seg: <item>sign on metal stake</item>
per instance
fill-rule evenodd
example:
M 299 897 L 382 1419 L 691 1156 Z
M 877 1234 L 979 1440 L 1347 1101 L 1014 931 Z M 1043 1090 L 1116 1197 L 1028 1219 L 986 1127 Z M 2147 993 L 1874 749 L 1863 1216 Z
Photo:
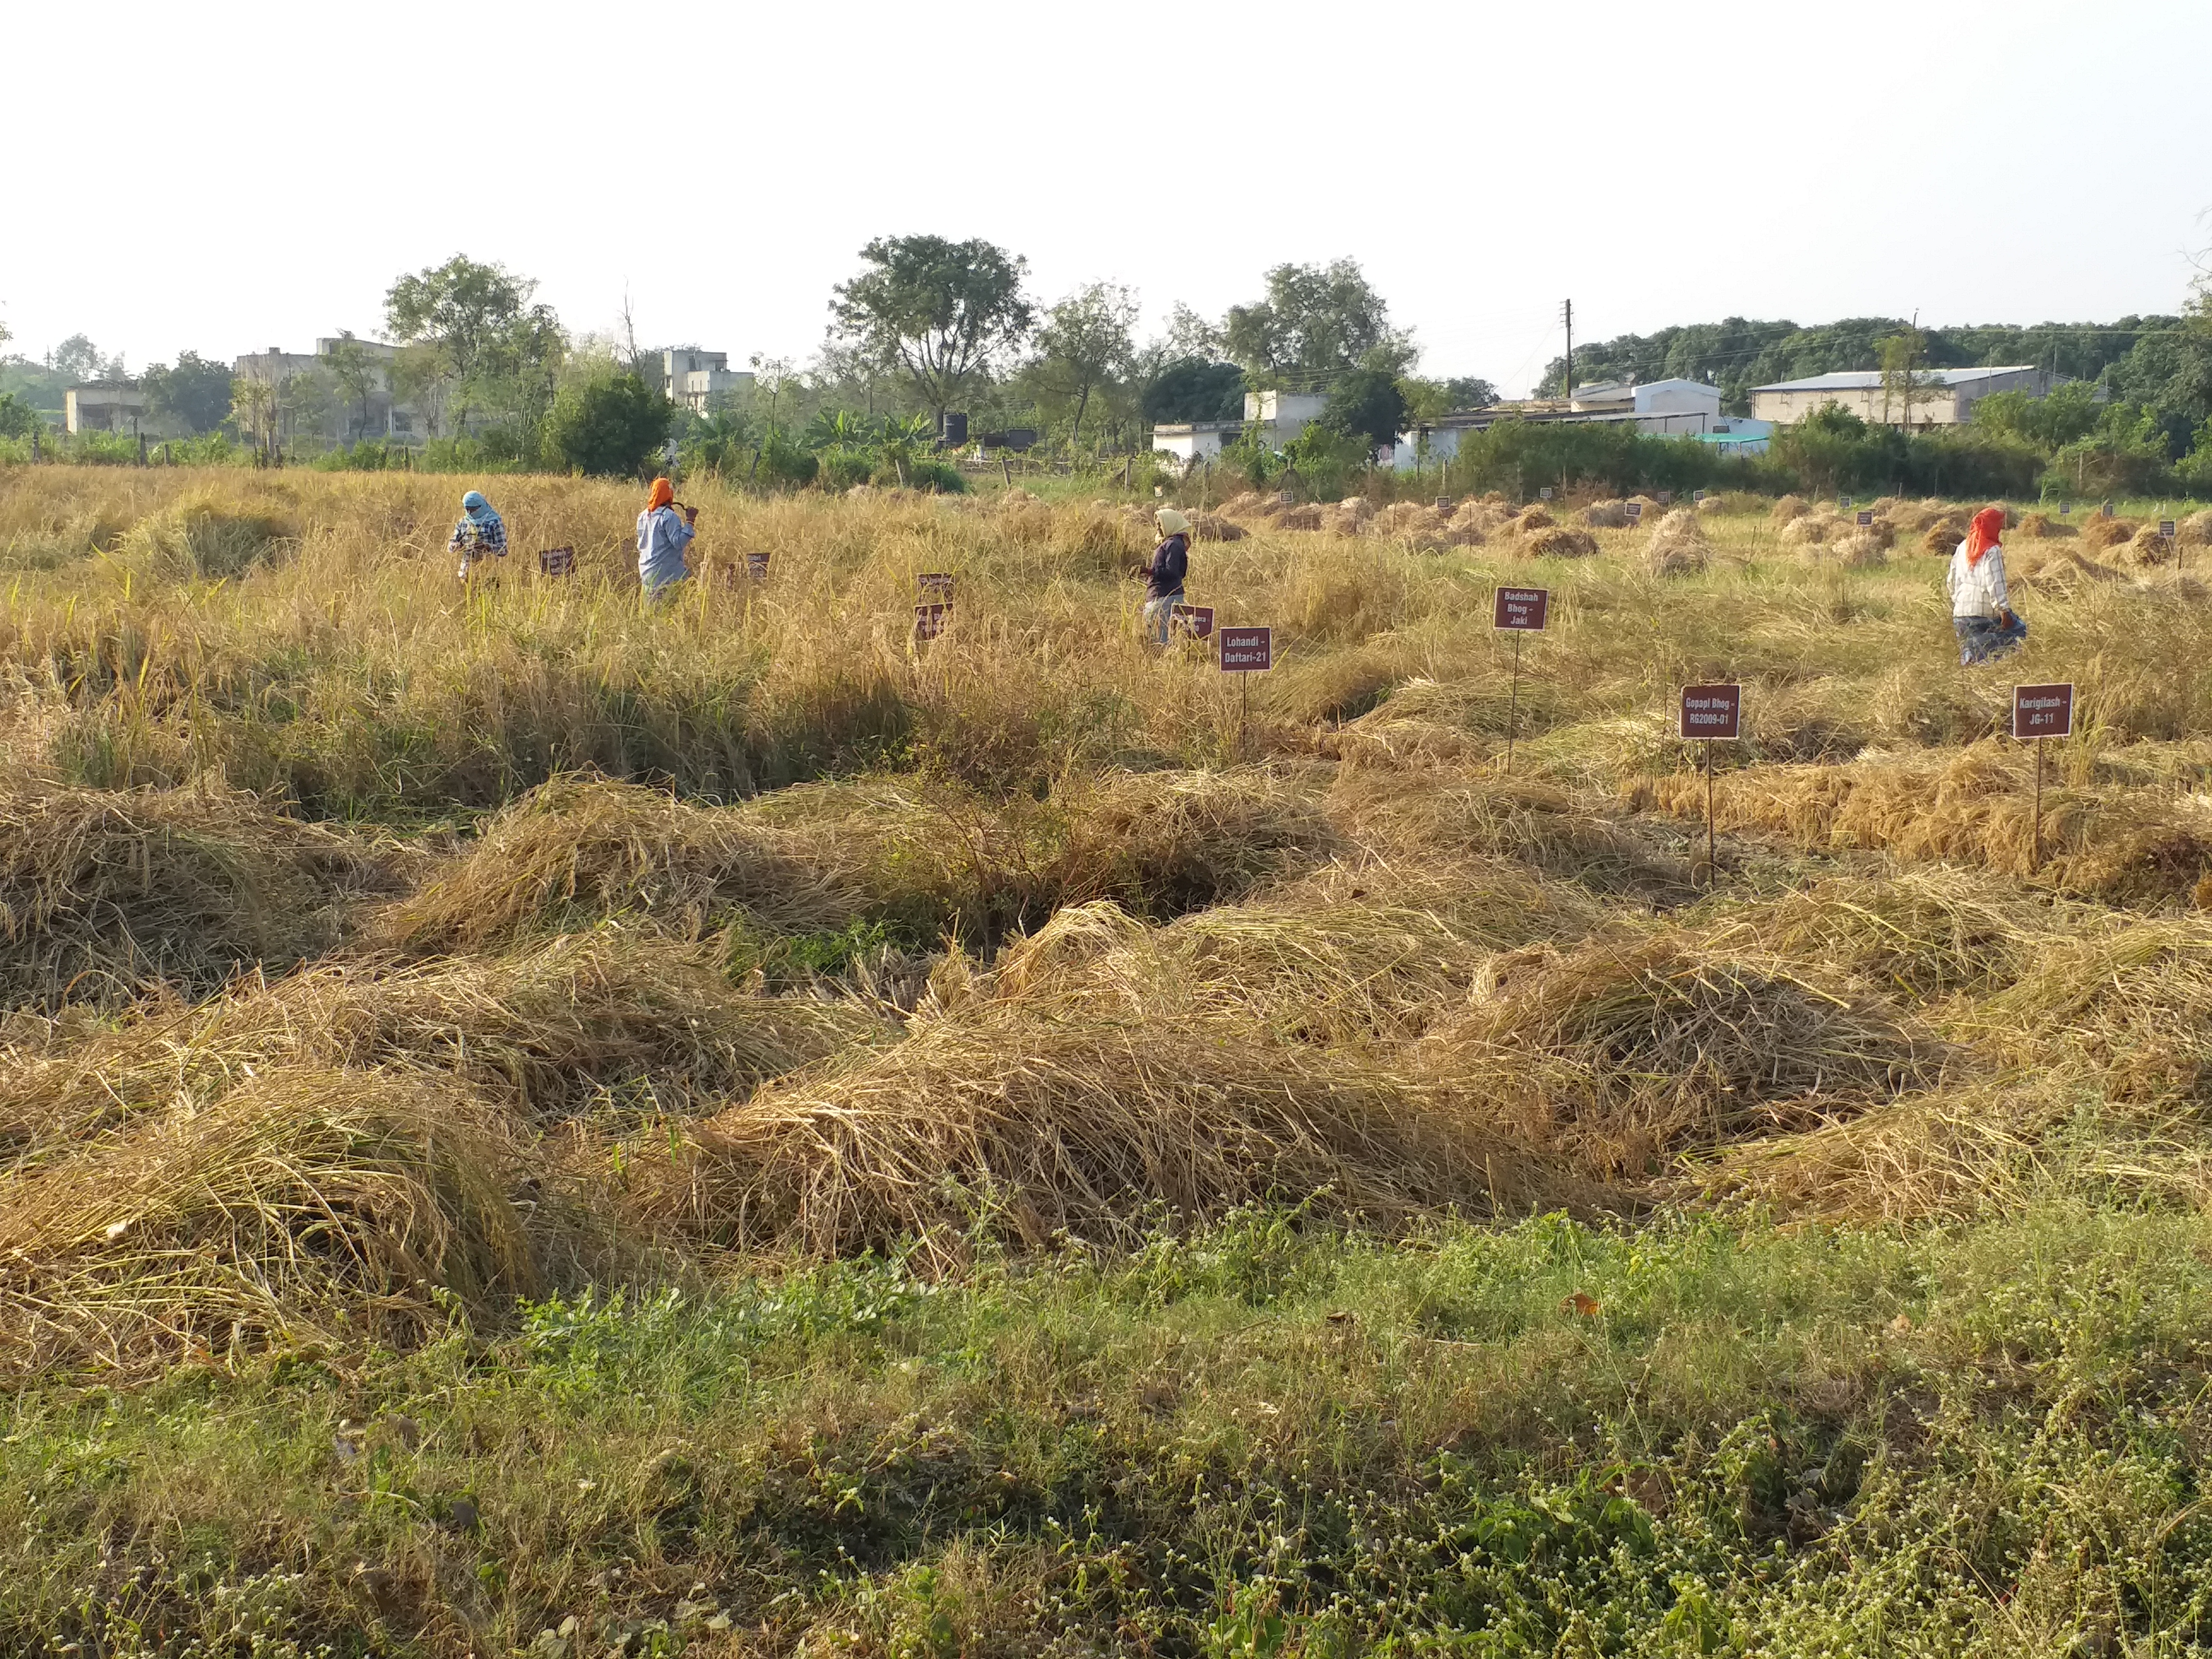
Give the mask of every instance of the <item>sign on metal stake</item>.
M 1716 741 L 1737 739 L 1741 737 L 1741 685 L 1731 683 L 1687 686 L 1681 689 L 1678 710 L 1678 733 L 1683 739 L 1701 742 L 1706 784 L 1705 797 L 1707 836 L 1706 884 L 1709 889 L 1716 884 L 1717 873 L 1712 744 Z
M 2031 834 L 2029 872 L 2033 875 L 2040 866 L 2040 819 L 2044 772 L 2044 743 L 2048 738 L 2066 738 L 2072 734 L 2075 687 L 2071 682 L 2014 686 L 2012 736 L 2018 740 L 2035 742 L 2036 770 Z
M 1547 625 L 1549 594 L 1548 589 L 1500 586 L 1495 590 L 1493 629 L 1511 632 L 1514 642 L 1514 662 L 1503 770 L 1510 776 L 1517 717 L 1517 692 L 1521 670 L 1522 637 L 1524 633 L 1544 631 Z

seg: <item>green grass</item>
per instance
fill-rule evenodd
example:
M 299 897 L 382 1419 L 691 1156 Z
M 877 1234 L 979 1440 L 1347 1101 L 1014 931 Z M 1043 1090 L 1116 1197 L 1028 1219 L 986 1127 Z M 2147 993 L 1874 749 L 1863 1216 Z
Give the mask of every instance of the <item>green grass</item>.
M 1117 1258 L 979 1259 L 958 1280 L 932 1283 L 872 1259 L 630 1303 L 548 1301 L 494 1340 L 460 1328 L 419 1352 L 351 1364 L 294 1353 L 230 1371 L 219 1355 L 137 1393 L 59 1385 L 21 1397 L 0 1448 L 0 1649 L 134 1654 L 854 1652 L 2180 1653 L 2212 1636 L 2212 1511 L 2200 1494 L 2212 1343 L 2212 1259 L 2203 1220 L 2055 1195 L 2020 1216 L 1903 1234 L 1680 1221 L 1611 1235 L 1548 1217 L 1498 1231 L 1443 1222 L 1401 1248 L 1266 1212 Z

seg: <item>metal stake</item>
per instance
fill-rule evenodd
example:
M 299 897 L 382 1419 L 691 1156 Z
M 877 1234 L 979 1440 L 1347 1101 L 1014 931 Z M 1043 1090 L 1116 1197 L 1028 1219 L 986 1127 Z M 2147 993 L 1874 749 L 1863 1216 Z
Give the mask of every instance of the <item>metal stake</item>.
M 1717 852 L 1716 848 L 1712 740 L 1707 738 L 1704 743 L 1706 783 L 1707 853 L 1707 885 L 1709 891 L 1717 883 Z
M 1514 633 L 1514 662 L 1504 769 L 1505 775 L 1510 776 L 1516 726 L 1517 723 L 1517 690 L 1521 666 L 1522 639 L 1519 631 Z
M 2034 874 L 2039 867 L 2040 854 L 2040 815 L 2044 772 L 2044 738 L 2039 737 L 2035 739 L 2036 764 L 2033 811 L 2032 820 L 2030 874 Z

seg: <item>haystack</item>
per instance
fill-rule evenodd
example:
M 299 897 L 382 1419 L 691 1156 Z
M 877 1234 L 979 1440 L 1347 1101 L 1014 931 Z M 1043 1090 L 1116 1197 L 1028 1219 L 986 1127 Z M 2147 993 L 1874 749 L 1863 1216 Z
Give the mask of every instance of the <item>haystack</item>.
M 1249 1202 L 1311 1200 L 1322 1212 L 1390 1223 L 1447 1203 L 1482 1212 L 1562 1197 L 1568 1185 L 1497 1132 L 1474 1125 L 1437 1090 L 1353 1055 L 1285 1041 L 1260 1021 L 1186 1010 L 1164 1018 L 1118 1007 L 1109 999 L 1072 993 L 979 1003 L 927 1023 L 904 1042 L 811 1079 L 765 1090 L 693 1128 L 688 1141 L 642 1172 L 644 1219 L 710 1244 L 836 1255 L 921 1240 L 952 1250 L 980 1207 L 996 1212 L 1022 1243 L 1041 1246 L 1062 1235 L 1101 1241 L 1132 1238 L 1158 1210 L 1200 1222 Z
M 1832 518 L 1808 514 L 1802 514 L 1784 522 L 1779 539 L 1783 545 L 1803 550 L 1820 547 L 1825 544 L 1839 521 Z
M 1887 544 L 1881 533 L 1881 526 L 1851 527 L 1833 546 L 1833 556 L 1838 563 L 1847 568 L 1863 568 L 1883 566 L 1888 562 Z
M 1284 508 L 1274 519 L 1277 528 L 1297 531 L 1319 531 L 1324 527 L 1324 510 L 1317 505 L 1304 504 Z
M 1338 511 L 1363 523 L 1373 519 L 1377 514 L 1376 504 L 1364 496 L 1354 496 L 1343 499 L 1335 505 Z
M 2161 534 L 2157 523 L 2144 523 L 2129 541 L 2109 547 L 2107 556 L 2111 562 L 2132 568 L 2150 568 L 2173 563 L 2176 558 L 2177 539 Z
M 511 940 L 534 928 L 560 929 L 610 916 L 643 914 L 675 933 L 695 936 L 732 907 L 742 907 L 764 925 L 795 932 L 841 928 L 860 913 L 872 896 L 854 876 L 823 858 L 819 840 L 762 824 L 737 810 L 694 806 L 652 788 L 586 777 L 563 777 L 533 788 L 493 819 L 471 851 L 440 878 L 392 909 L 382 921 L 394 943 L 417 951 L 447 951 Z
M 2141 527 L 2136 520 L 2117 517 L 2108 519 L 2101 516 L 2091 516 L 2082 532 L 2081 539 L 2086 549 L 2097 554 L 2131 542 Z
M 1595 537 L 1584 530 L 1559 527 L 1541 531 L 1529 538 L 1522 545 L 1522 550 L 1529 556 L 1542 558 L 1578 558 L 1595 556 L 1600 550 Z
M 1806 515 L 1810 509 L 1807 501 L 1802 496 L 1793 494 L 1786 494 L 1776 500 L 1770 513 L 1771 520 L 1777 525 L 1786 525 Z
M 1609 500 L 1595 503 L 1583 509 L 1581 516 L 1583 526 L 1594 529 L 1604 528 L 1616 529 L 1627 527 L 1629 520 L 1625 501 Z
M 1948 558 L 1966 538 L 1966 532 L 1963 527 L 1947 519 L 1927 530 L 1920 544 L 1923 553 Z
M 1528 534 L 1554 527 L 1557 521 L 1547 508 L 1539 503 L 1531 503 L 1522 509 L 1516 520 L 1514 526 L 1517 533 Z
M 2016 532 L 2019 538 L 2024 540 L 2036 540 L 2074 537 L 2079 532 L 2069 520 L 2054 518 L 2047 513 L 2035 512 L 2024 515 Z
M 1248 533 L 1244 527 L 1223 514 L 1197 511 L 1188 516 L 1196 539 L 1202 542 L 1229 543 L 1244 539 Z
M 1644 550 L 1644 566 L 1648 573 L 1659 578 L 1695 574 L 1706 568 L 1712 550 L 1696 512 L 1681 507 L 1668 512 L 1652 529 Z
M 1804 1127 L 1936 1082 L 1950 1051 L 1878 996 L 1774 956 L 1710 951 L 1691 936 L 1661 931 L 1630 945 L 1607 940 L 1561 952 L 1540 946 L 1498 963 L 1464 1016 L 1422 1041 L 1419 1057 L 1425 1074 L 1460 1088 L 1476 1120 L 1560 1156 L 1601 1179 L 1659 1174 L 1674 1157 L 1784 1127 Z
M 158 1005 L 126 1022 L 0 1073 L 0 1147 L 35 1162 L 93 1134 L 159 1109 L 211 1104 L 246 1078 L 324 1068 L 370 1069 L 438 1079 L 538 1126 L 582 1116 L 684 1115 L 885 1031 L 881 1018 L 854 1004 L 740 993 L 730 985 L 721 951 L 604 930 L 497 957 L 451 957 L 410 968 L 374 962 L 317 968 L 264 986 L 247 981 L 189 1012 Z
M 1708 494 L 1695 504 L 1696 510 L 1701 517 L 1710 518 L 1722 516 L 1730 510 L 1724 497 L 1718 494 Z
M 406 1343 L 447 1323 L 434 1298 L 446 1294 L 494 1319 L 545 1281 L 536 1240 L 552 1231 L 554 1209 L 541 1191 L 524 1210 L 514 1138 L 498 1115 L 428 1080 L 349 1073 L 290 1072 L 251 1082 L 206 1107 L 175 1109 L 46 1169 L 0 1175 L 0 1363 L 17 1373 L 74 1361 L 128 1372 L 191 1357 L 249 1355 L 273 1343 Z
M 2212 508 L 2207 508 L 2181 520 L 2177 526 L 2177 538 L 2182 545 L 2192 547 L 2212 545 Z
M 337 941 L 345 900 L 396 887 L 399 854 L 372 852 L 368 842 L 283 817 L 252 795 L 209 787 L 125 791 L 72 789 L 21 779 L 0 793 L 0 994 L 8 1002 L 129 1000 L 159 984 L 203 995 L 235 973 L 262 968 L 281 972 Z

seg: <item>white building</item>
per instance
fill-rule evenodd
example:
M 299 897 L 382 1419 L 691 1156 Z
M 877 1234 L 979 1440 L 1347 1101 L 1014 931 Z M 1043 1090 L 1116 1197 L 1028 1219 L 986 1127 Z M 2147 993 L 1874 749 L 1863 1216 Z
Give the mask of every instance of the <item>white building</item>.
M 1632 414 L 1640 417 L 1700 416 L 1717 420 L 1721 412 L 1721 393 L 1717 386 L 1684 378 L 1669 378 L 1648 383 L 1615 382 L 1587 384 L 1574 390 L 1569 401 L 1570 411 L 1577 414 L 1607 415 Z M 1644 429 L 1694 429 L 1680 424 L 1667 428 L 1648 427 Z
M 64 428 L 70 434 L 92 431 L 153 433 L 151 426 L 146 422 L 145 394 L 136 384 L 125 381 L 95 381 L 66 388 L 64 394 Z
M 1154 450 L 1175 457 L 1182 470 L 1217 459 L 1224 447 L 1236 442 L 1243 432 L 1241 422 L 1198 422 L 1157 424 L 1152 428 Z
M 1265 428 L 1270 447 L 1280 448 L 1295 439 L 1322 414 L 1328 400 L 1327 392 L 1292 392 L 1271 389 L 1245 393 L 1244 423 L 1258 423 Z
M 695 347 L 665 349 L 659 354 L 664 393 L 671 402 L 682 404 L 696 413 L 706 414 L 726 401 L 750 398 L 756 379 L 750 372 L 729 370 L 726 352 L 710 352 Z
M 1771 437 L 1771 422 L 1722 415 L 1719 388 L 1698 381 L 1674 378 L 1648 383 L 1594 383 L 1576 388 L 1571 398 L 1511 404 L 1448 416 L 1425 428 L 1401 434 L 1388 459 L 1395 470 L 1409 471 L 1449 461 L 1456 455 L 1463 434 L 1513 418 L 1534 423 L 1630 424 L 1649 435 L 1700 438 L 1724 436 L 1740 444 Z
M 1922 371 L 1918 376 L 1930 395 L 1915 396 L 1909 411 L 1897 392 L 1886 392 L 1881 371 L 1844 371 L 1753 388 L 1752 398 L 1753 416 L 1779 424 L 1791 424 L 1832 404 L 1871 423 L 1897 426 L 1951 425 L 1969 422 L 1975 404 L 1992 392 L 2018 390 L 2037 399 L 2048 396 L 2055 382 L 2049 372 L 2030 366 Z
M 278 434 L 284 442 L 305 436 L 332 443 L 424 435 L 428 429 L 417 406 L 392 394 L 392 373 L 400 349 L 390 343 L 343 335 L 317 338 L 312 353 L 290 353 L 276 346 L 234 360 L 233 378 L 263 384 L 274 391 Z M 366 374 L 362 385 L 349 385 L 337 373 L 341 347 L 357 351 Z

